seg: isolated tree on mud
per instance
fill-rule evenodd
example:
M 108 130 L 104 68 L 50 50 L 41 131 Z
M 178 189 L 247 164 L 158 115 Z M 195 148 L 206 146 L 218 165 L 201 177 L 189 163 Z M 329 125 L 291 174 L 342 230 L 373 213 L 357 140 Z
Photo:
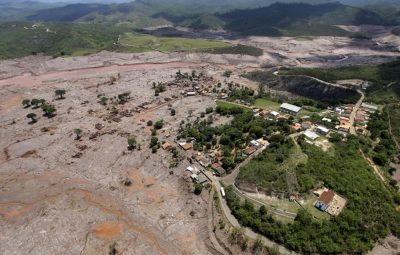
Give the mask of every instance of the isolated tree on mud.
M 44 104 L 43 106 L 42 104 L 42 109 L 44 112 L 46 117 L 47 116 L 49 118 L 53 117 L 55 112 L 56 112 L 56 108 L 52 105 L 48 104 Z
M 31 123 L 35 123 L 37 120 L 36 119 L 37 115 L 34 113 L 28 113 L 26 117 L 31 119 Z
M 171 111 L 171 116 L 175 116 L 176 112 L 176 110 L 172 108 L 171 107 L 170 113 Z
M 200 195 L 203 189 L 203 185 L 199 184 L 195 184 L 194 194 L 199 195 Z
M 130 92 L 124 92 L 126 93 L 119 94 L 118 97 L 120 103 L 124 103 L 127 102 L 130 97 Z
M 77 128 L 73 130 L 75 131 L 74 132 L 76 136 L 75 140 L 79 140 L 81 138 L 82 130 L 78 128 Z
M 127 141 L 128 143 L 128 149 L 130 150 L 134 150 L 136 148 L 137 142 L 135 138 L 133 137 L 129 137 Z
M 34 108 L 37 108 L 40 102 L 40 100 L 36 98 L 33 98 L 30 103 Z
M 32 102 L 28 99 L 24 99 L 22 102 L 22 104 L 24 107 L 25 108 L 29 107 L 30 106 L 30 102 Z
M 164 122 L 163 124 L 163 120 L 158 120 L 156 123 L 155 121 L 154 128 L 158 130 L 159 129 L 163 128 Z
M 108 98 L 104 96 L 102 96 L 99 101 L 100 104 L 105 105 L 107 104 Z
M 64 89 L 59 89 L 55 91 L 55 95 L 58 96 L 58 99 L 63 99 L 66 92 Z

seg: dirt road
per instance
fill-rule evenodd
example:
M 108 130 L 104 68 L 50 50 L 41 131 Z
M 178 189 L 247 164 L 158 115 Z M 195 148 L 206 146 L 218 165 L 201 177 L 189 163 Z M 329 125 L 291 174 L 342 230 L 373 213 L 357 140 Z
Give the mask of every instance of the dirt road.
M 360 93 L 361 97 L 357 102 L 354 107 L 352 112 L 350 116 L 350 133 L 354 135 L 356 135 L 356 131 L 354 125 L 354 120 L 356 116 L 357 112 L 359 109 L 365 97 L 365 95 L 361 90 L 357 90 L 358 93 Z

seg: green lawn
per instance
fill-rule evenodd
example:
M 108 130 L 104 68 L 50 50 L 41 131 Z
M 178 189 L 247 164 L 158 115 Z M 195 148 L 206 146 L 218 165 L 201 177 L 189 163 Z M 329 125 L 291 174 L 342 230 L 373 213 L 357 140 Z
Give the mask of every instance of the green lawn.
M 175 37 L 158 37 L 150 35 L 133 33 L 125 33 L 121 38 L 120 42 L 124 51 L 134 52 L 157 51 L 166 52 L 185 51 L 189 51 L 201 49 L 205 49 L 220 48 L 229 46 L 230 44 L 221 41 L 211 40 L 198 39 L 194 39 Z
M 226 108 L 230 108 L 239 107 L 244 109 L 245 110 L 250 111 L 250 108 L 243 106 L 239 104 L 231 103 L 226 101 L 216 100 L 216 105 L 222 107 Z
M 257 98 L 254 104 L 255 107 L 267 110 L 279 111 L 280 106 L 281 104 L 275 101 L 269 100 L 271 99 L 261 98 Z

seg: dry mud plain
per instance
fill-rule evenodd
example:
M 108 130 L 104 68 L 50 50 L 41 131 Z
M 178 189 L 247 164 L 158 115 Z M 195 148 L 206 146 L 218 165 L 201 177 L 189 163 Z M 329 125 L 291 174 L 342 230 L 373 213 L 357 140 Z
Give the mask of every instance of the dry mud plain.
M 364 48 L 352 52 L 345 39 L 321 38 L 308 42 L 291 39 L 249 38 L 245 42 L 265 49 L 265 54 L 259 58 L 243 56 L 175 53 L 167 54 L 156 53 L 128 54 L 104 52 L 89 56 L 53 59 L 39 56 L 0 62 L 0 254 L 108 254 L 114 242 L 119 254 L 219 254 L 220 247 L 213 242 L 211 219 L 211 199 L 207 189 L 199 196 L 193 195 L 193 186 L 185 169 L 189 164 L 185 159 L 175 168 L 170 169 L 171 153 L 160 149 L 154 155 L 148 147 L 152 131 L 145 123 L 150 120 L 164 119 L 165 126 L 157 135 L 160 141 L 173 143 L 181 121 L 196 117 L 209 106 L 215 106 L 214 98 L 209 96 L 184 97 L 180 94 L 181 86 L 169 86 L 166 91 L 155 98 L 152 82 L 173 82 L 176 71 L 189 72 L 195 70 L 213 78 L 214 85 L 223 80 L 222 73 L 227 69 L 236 70 L 232 80 L 248 87 L 257 88 L 257 84 L 239 78 L 237 74 L 259 68 L 264 65 L 302 65 L 307 66 L 348 64 L 352 61 L 372 59 L 376 62 L 385 61 L 388 56 L 399 56 L 395 52 Z M 43 117 L 41 109 L 22 108 L 21 101 L 26 98 L 43 98 L 55 105 L 57 112 L 53 118 Z M 114 97 L 123 92 L 131 92 L 131 98 L 127 103 L 114 105 L 119 113 L 114 113 L 113 104 L 105 106 L 98 103 L 98 94 Z M 341 62 L 321 61 L 318 56 L 331 51 L 333 55 L 339 52 L 354 56 Z M 134 135 L 141 146 L 141 150 L 128 151 L 126 139 Z M 66 89 L 65 99 L 56 101 L 53 93 L 57 89 Z M 31 112 L 37 113 L 38 121 L 31 125 L 25 115 Z M 82 138 L 76 141 L 74 131 L 77 127 L 82 130 Z M 135 111 L 136 106 L 149 102 L 145 110 Z M 169 107 L 176 109 L 176 115 L 171 117 Z M 130 180 L 131 185 L 124 185 L 126 180 Z M 115 82 L 110 83 L 111 77 L 115 77 Z

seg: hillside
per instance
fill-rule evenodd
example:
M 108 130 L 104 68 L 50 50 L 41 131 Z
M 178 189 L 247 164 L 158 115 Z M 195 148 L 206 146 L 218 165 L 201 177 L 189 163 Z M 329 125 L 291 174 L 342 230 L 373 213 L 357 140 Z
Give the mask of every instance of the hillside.
M 269 36 L 292 35 L 334 35 L 345 36 L 350 34 L 334 25 L 359 25 L 363 24 L 378 25 L 390 25 L 398 21 L 397 14 L 388 12 L 391 8 L 380 9 L 383 16 L 373 11 L 349 6 L 336 2 L 332 3 L 328 0 L 321 0 L 309 1 L 305 4 L 292 0 L 288 0 L 273 4 L 274 1 L 253 0 L 249 1 L 240 0 L 230 1 L 221 0 L 217 1 L 192 1 L 172 0 L 167 2 L 159 0 L 139 0 L 134 2 L 118 4 L 73 4 L 55 8 L 40 10 L 27 18 L 32 21 L 109 22 L 120 24 L 128 24 L 135 27 L 141 27 L 171 24 L 202 29 L 214 29 L 223 28 L 246 35 L 265 35 Z
M 256 9 L 244 10 L 239 10 L 220 15 L 218 16 L 226 22 L 225 28 L 246 35 L 263 35 L 270 36 L 293 35 L 348 35 L 347 32 L 334 25 L 359 25 L 363 24 L 378 25 L 386 25 L 387 21 L 374 12 L 369 11 L 336 3 L 332 3 L 317 5 L 312 5 L 300 3 L 292 4 L 284 4 L 278 3 L 270 6 Z

